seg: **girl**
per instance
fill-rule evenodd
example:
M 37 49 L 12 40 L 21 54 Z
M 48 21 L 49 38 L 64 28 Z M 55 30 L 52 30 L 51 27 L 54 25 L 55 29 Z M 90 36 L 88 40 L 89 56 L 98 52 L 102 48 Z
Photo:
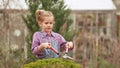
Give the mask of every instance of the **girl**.
M 39 32 L 35 32 L 33 36 L 32 45 L 32 53 L 36 55 L 38 59 L 39 57 L 39 59 L 46 58 L 57 58 L 59 57 L 55 52 L 50 49 L 52 47 L 59 51 L 62 49 L 64 49 L 68 48 L 68 50 L 72 49 L 73 48 L 73 44 L 72 42 L 68 42 L 59 34 L 52 31 L 53 25 L 55 23 L 54 20 L 54 14 L 53 16 L 52 12 L 43 10 L 36 10 L 36 19 L 38 23 L 38 25 L 43 29 Z

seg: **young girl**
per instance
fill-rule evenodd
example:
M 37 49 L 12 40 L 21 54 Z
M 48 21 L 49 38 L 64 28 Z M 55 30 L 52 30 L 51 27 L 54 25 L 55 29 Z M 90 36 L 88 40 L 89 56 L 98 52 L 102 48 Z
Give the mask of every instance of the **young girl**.
M 32 53 L 36 55 L 38 59 L 39 57 L 39 59 L 46 58 L 55 58 L 59 57 L 54 51 L 50 49 L 52 47 L 56 49 L 58 51 L 62 50 L 60 49 L 64 49 L 68 48 L 68 50 L 72 49 L 73 48 L 73 44 L 72 42 L 68 42 L 59 34 L 52 31 L 53 25 L 55 23 L 54 18 L 54 14 L 53 16 L 52 12 L 43 10 L 36 10 L 36 19 L 38 23 L 38 24 L 42 29 L 39 33 L 39 31 L 34 33 L 32 43 Z

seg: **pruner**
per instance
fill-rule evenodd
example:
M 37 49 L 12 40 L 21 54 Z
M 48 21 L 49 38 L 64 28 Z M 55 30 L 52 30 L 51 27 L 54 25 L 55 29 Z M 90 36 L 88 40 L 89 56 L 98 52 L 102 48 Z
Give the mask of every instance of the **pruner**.
M 69 56 L 68 55 L 68 48 L 66 48 L 65 53 L 62 57 L 62 58 L 67 59 L 75 60 L 71 57 Z M 61 54 L 53 47 L 49 48 L 54 51 L 57 55 L 61 56 Z
M 60 56 L 60 53 L 53 47 L 49 48 L 56 53 L 56 54 Z
M 65 54 L 61 57 L 65 59 L 69 59 L 73 60 L 73 58 L 69 56 L 68 55 L 68 48 L 66 48 L 65 53 Z

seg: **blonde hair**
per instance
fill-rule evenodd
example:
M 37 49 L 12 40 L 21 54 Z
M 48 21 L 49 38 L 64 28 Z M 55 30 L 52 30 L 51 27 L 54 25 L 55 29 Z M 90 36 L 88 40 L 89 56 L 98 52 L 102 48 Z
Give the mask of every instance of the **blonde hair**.
M 51 15 L 54 19 L 54 17 L 53 13 L 49 11 L 41 10 L 37 9 L 39 10 L 36 10 L 35 15 L 36 13 L 36 19 L 37 23 L 39 21 L 43 22 L 41 21 L 44 21 L 45 17 L 51 17 Z

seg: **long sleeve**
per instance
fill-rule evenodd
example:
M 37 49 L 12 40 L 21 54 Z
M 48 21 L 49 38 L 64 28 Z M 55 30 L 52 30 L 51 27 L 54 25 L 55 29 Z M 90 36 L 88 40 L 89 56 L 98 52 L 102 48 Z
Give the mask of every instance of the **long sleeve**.
M 61 50 L 65 50 L 65 45 L 67 42 L 59 33 L 58 35 L 58 39 L 60 47 Z
M 39 32 L 35 32 L 37 33 L 34 33 L 32 43 L 32 48 L 31 49 L 33 54 L 38 55 L 36 54 L 40 54 L 40 52 L 38 52 L 38 47 L 40 44 L 39 36 L 40 38 Z
M 58 39 L 59 38 L 60 47 L 63 51 L 64 50 L 67 48 L 65 46 L 67 42 L 59 33 Z M 74 44 L 73 43 L 73 48 L 72 48 L 68 50 L 72 50 L 74 48 Z

